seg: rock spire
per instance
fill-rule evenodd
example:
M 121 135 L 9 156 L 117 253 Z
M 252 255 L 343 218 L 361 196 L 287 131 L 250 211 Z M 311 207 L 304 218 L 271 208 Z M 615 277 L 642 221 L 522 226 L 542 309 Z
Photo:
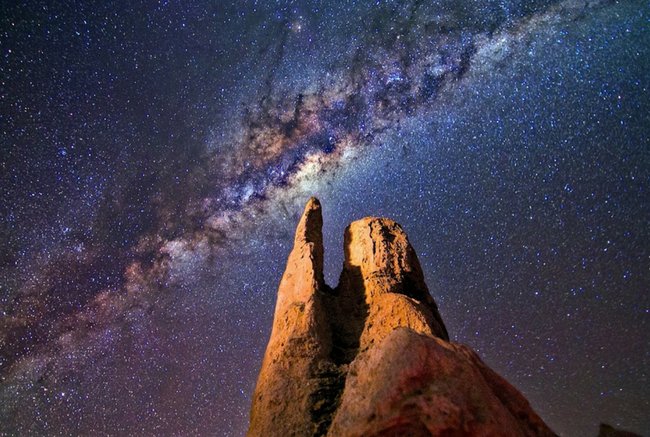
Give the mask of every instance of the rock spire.
M 490 369 L 466 346 L 451 342 L 437 307 L 427 288 L 417 256 L 401 226 L 390 219 L 370 217 L 353 222 L 345 231 L 344 245 L 345 259 L 338 287 L 330 288 L 323 280 L 322 212 L 319 200 L 310 198 L 297 228 L 293 246 L 279 287 L 272 331 L 253 398 L 249 436 L 411 436 L 452 435 L 549 436 L 554 435 L 515 388 Z

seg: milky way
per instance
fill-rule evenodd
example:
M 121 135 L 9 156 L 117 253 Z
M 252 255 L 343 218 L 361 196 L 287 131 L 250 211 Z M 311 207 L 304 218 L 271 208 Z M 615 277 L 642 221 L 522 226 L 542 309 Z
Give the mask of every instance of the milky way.
M 132 2 L 96 5 L 26 2 L 6 7 L 0 18 L 1 221 L 0 344 L 0 434 L 44 434 L 243 435 L 252 391 L 270 329 L 275 294 L 302 205 L 313 194 L 323 202 L 327 281 L 334 286 L 342 259 L 342 231 L 349 221 L 368 215 L 391 217 L 405 226 L 453 340 L 469 344 L 496 370 L 518 387 L 552 428 L 564 435 L 595 435 L 600 421 L 643 433 L 650 432 L 647 323 L 649 311 L 650 183 L 650 10 L 646 2 L 574 1 L 559 2 L 339 1 L 202 3 Z

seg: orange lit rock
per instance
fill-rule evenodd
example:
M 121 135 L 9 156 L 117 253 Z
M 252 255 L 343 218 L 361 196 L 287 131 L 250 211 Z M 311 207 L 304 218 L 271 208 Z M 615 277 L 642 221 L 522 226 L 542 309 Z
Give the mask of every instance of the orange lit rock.
M 337 332 L 344 331 L 354 324 L 358 325 L 356 331 L 352 333 L 355 349 L 364 350 L 380 340 L 397 327 L 408 327 L 416 332 L 438 337 L 448 340 L 448 335 L 435 303 L 428 290 L 416 254 L 400 225 L 390 219 L 370 217 L 355 221 L 346 229 L 344 239 L 345 256 L 343 269 L 337 291 L 339 306 L 335 319 L 338 323 Z M 350 323 L 352 311 L 354 323 Z
M 438 338 L 417 333 L 409 329 L 399 328 L 393 330 L 381 341 L 356 357 L 349 369 L 341 401 L 329 431 L 331 436 L 549 436 L 554 435 L 532 409 L 524 397 L 506 381 L 486 366 L 467 346 L 451 343 Z
M 534 412 L 524 397 L 506 381 L 491 370 L 467 346 L 451 343 L 437 307 L 427 288 L 417 256 L 401 226 L 389 219 L 367 218 L 354 222 L 346 229 L 344 242 L 345 260 L 338 287 L 331 289 L 323 281 L 322 215 L 319 201 L 311 198 L 297 227 L 294 245 L 279 287 L 272 331 L 253 398 L 249 436 L 426 436 L 431 435 L 468 436 L 550 436 L 555 435 Z
M 317 379 L 331 352 L 331 338 L 327 316 L 323 301 L 324 284 L 323 277 L 323 264 L 322 219 L 320 203 L 313 197 L 308 203 L 297 228 L 292 251 L 279 287 L 272 331 L 258 380 L 252 404 L 249 434 L 257 436 L 289 435 L 314 435 L 315 426 L 312 414 L 314 399 L 319 398 L 318 391 L 321 385 Z

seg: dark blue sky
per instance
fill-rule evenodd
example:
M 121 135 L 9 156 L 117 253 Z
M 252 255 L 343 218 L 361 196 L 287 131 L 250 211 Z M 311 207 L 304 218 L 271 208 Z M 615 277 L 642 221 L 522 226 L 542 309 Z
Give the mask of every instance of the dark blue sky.
M 317 195 L 323 204 L 327 281 L 335 286 L 342 261 L 343 229 L 350 221 L 368 215 L 391 217 L 403 225 L 421 260 L 429 286 L 453 340 L 469 344 L 494 368 L 524 393 L 547 423 L 561 435 L 595 435 L 600 421 L 644 434 L 650 431 L 649 353 L 648 340 L 650 245 L 650 9 L 645 2 L 372 1 L 221 2 L 18 2 L 3 6 L 0 16 L 0 279 L 0 432 L 11 434 L 244 434 L 250 398 L 270 329 L 276 291 L 300 212 L 309 195 Z

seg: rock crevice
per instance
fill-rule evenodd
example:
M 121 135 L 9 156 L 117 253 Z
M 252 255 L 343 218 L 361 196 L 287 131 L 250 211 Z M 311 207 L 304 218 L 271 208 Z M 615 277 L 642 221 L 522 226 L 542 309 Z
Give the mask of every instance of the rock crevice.
M 429 292 L 416 254 L 401 226 L 390 219 L 369 217 L 354 222 L 347 227 L 344 236 L 344 262 L 338 285 L 332 289 L 323 280 L 322 212 L 319 200 L 310 198 L 297 227 L 294 243 L 279 287 L 272 331 L 253 398 L 249 436 L 460 435 L 555 435 L 534 412 L 520 393 L 481 362 L 477 355 L 466 346 L 450 343 L 448 334 L 435 302 Z

